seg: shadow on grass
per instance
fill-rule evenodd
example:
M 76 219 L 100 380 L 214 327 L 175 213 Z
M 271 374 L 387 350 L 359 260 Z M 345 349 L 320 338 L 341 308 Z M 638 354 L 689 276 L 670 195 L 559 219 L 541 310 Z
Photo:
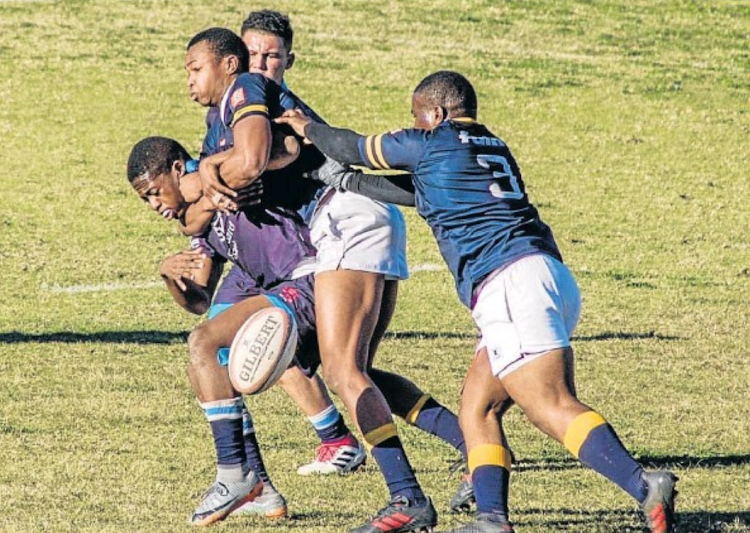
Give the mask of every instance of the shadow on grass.
M 675 469 L 718 468 L 750 465 L 750 455 L 732 455 L 705 457 L 687 456 L 675 456 L 671 455 L 663 456 L 640 455 L 635 458 L 648 470 Z M 513 466 L 514 470 L 521 471 L 556 471 L 585 468 L 580 462 L 572 458 L 548 459 L 520 458 Z
M 574 336 L 572 340 L 574 341 L 595 341 L 618 340 L 631 340 L 650 339 L 670 341 L 679 340 L 683 340 L 684 337 L 660 334 L 653 331 L 648 331 L 646 332 L 605 332 L 593 335 L 579 336 Z
M 144 344 L 168 344 L 186 342 L 189 332 L 175 332 L 152 330 L 139 330 L 137 331 L 106 331 L 91 333 L 69 332 L 27 333 L 16 331 L 0 333 L 0 343 L 11 344 L 36 343 L 121 343 Z M 471 333 L 449 332 L 407 331 L 390 331 L 386 333 L 385 338 L 393 340 L 421 339 L 425 340 L 440 339 L 464 339 L 474 341 L 478 340 L 478 335 Z M 637 339 L 680 340 L 680 337 L 662 335 L 652 332 L 637 333 L 617 332 L 606 332 L 601 334 L 578 337 L 574 337 L 573 341 L 600 341 L 616 339 L 632 340 Z
M 57 332 L 33 334 L 14 331 L 10 332 L 0 333 L 0 343 L 7 344 L 40 343 L 114 343 L 137 344 L 170 344 L 187 342 L 189 332 L 175 332 L 152 330 L 139 330 L 137 331 L 106 331 L 93 333 Z
M 639 514 L 635 509 L 631 511 L 622 509 L 616 510 L 601 510 L 585 511 L 566 508 L 560 509 L 544 509 L 528 508 L 513 511 L 518 524 L 550 527 L 560 530 L 588 528 L 598 531 L 600 524 L 607 524 L 610 530 L 636 533 L 644 531 Z M 700 512 L 680 513 L 678 504 L 676 516 L 678 529 L 682 533 L 718 533 L 726 530 L 727 526 L 737 525 L 747 527 L 750 523 L 750 512 Z M 562 515 L 562 518 L 544 518 L 550 515 Z M 532 515 L 543 515 L 538 518 Z

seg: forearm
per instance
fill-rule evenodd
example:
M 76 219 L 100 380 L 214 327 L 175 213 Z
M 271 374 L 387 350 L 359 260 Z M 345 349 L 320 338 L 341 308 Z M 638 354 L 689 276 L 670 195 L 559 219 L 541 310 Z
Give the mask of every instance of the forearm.
M 188 207 L 179 223 L 182 234 L 188 236 L 197 236 L 203 234 L 208 227 L 216 211 L 216 207 L 205 197 L 201 197 L 198 201 L 192 204 Z
M 311 122 L 306 125 L 304 130 L 305 136 L 309 139 L 324 153 L 333 159 L 349 165 L 358 165 L 362 166 L 366 164 L 359 153 L 359 139 L 362 137 L 354 131 L 338 128 L 334 128 L 324 124 L 316 122 Z
M 412 207 L 415 206 L 415 191 L 411 174 L 395 175 L 373 175 L 354 170 L 350 170 L 342 184 L 344 189 L 378 201 Z
M 184 309 L 192 314 L 201 315 L 207 312 L 211 301 L 211 296 L 206 288 L 198 285 L 188 280 L 185 280 L 186 290 L 184 291 L 171 279 L 166 276 L 162 275 L 164 282 L 174 301 Z

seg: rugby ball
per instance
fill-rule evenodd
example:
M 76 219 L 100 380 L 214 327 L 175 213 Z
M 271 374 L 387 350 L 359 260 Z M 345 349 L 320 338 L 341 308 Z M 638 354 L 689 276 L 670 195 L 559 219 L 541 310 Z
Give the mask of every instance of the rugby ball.
M 296 323 L 285 310 L 275 307 L 269 307 L 256 312 L 239 328 L 231 345 L 228 366 L 230 380 L 235 390 L 243 394 L 257 394 L 266 390 L 275 384 L 291 363 L 297 348 L 298 338 Z

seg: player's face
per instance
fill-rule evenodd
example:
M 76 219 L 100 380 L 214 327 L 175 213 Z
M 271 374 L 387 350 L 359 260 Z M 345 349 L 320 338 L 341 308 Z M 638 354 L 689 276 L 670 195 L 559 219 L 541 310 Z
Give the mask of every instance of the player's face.
M 251 30 L 243 32 L 242 38 L 248 49 L 250 57 L 250 72 L 260 74 L 272 80 L 281 85 L 285 72 L 291 67 L 294 60 L 294 54 L 286 49 L 282 38 L 272 34 Z
M 219 105 L 225 89 L 228 85 L 228 75 L 224 59 L 217 58 L 210 48 L 208 42 L 202 41 L 193 46 L 186 52 L 185 67 L 188 77 L 187 81 L 188 89 L 191 99 L 206 107 Z
M 411 112 L 414 119 L 414 128 L 430 131 L 439 125 L 444 120 L 442 109 L 433 105 L 428 102 L 418 94 L 414 94 L 412 98 L 412 103 Z
M 162 174 L 152 179 L 142 178 L 133 183 L 134 188 L 143 201 L 147 203 L 151 209 L 167 220 L 172 220 L 182 216 L 187 208 L 187 204 L 179 188 L 177 176 L 173 172 L 169 174 Z

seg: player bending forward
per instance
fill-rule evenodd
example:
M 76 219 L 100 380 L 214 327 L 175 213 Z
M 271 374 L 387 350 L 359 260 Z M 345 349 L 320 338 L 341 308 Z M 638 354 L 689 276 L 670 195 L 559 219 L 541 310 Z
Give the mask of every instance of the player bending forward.
M 512 532 L 507 501 L 511 460 L 501 423 L 503 411 L 514 401 L 536 427 L 565 446 L 575 457 L 622 488 L 639 503 L 652 533 L 664 533 L 674 531 L 675 476 L 669 472 L 646 472 L 624 448 L 611 425 L 603 417 L 575 397 L 574 358 L 570 340 L 580 313 L 580 294 L 575 280 L 563 262 L 550 228 L 542 222 L 535 207 L 529 202 L 519 168 L 506 144 L 477 121 L 477 97 L 468 79 L 455 72 L 439 71 L 421 81 L 412 95 L 413 128 L 368 137 L 311 121 L 297 111 L 278 121 L 288 124 L 331 157 L 345 163 L 377 169 L 403 169 L 411 172 L 417 210 L 432 228 L 442 254 L 453 275 L 461 301 L 470 309 L 483 338 L 466 378 L 459 417 L 468 448 L 468 458 L 478 509 L 477 520 L 452 533 Z

